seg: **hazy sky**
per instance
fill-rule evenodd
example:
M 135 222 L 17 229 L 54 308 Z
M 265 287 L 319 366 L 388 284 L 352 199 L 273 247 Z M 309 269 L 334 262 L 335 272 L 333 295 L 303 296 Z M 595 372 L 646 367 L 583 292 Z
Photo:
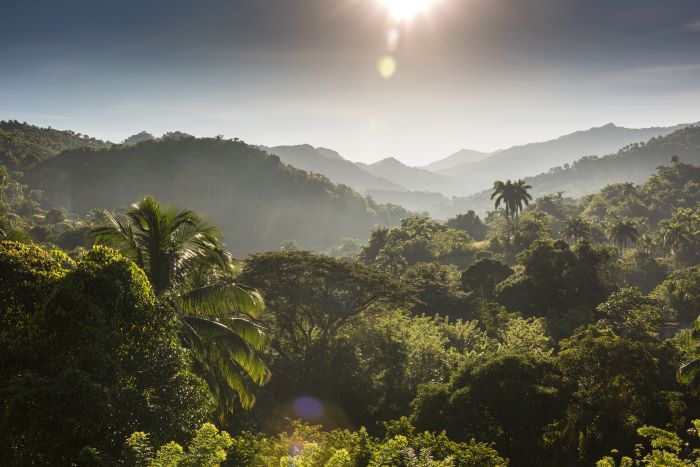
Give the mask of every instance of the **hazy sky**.
M 396 26 L 378 0 L 0 0 L 0 117 L 73 130 L 116 141 L 143 129 L 158 134 L 176 129 L 198 135 L 223 135 L 265 145 L 308 143 L 335 149 L 349 159 L 370 162 L 390 155 L 419 166 L 464 148 L 490 150 L 544 139 L 610 122 L 631 127 L 663 125 L 700 120 L 700 0 L 436 0 L 427 12 Z M 390 54 L 398 67 L 388 80 L 379 75 L 377 62 Z

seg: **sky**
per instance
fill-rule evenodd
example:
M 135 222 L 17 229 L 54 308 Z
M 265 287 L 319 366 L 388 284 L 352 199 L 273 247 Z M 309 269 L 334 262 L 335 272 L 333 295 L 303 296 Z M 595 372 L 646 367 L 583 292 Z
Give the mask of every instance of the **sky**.
M 663 126 L 700 120 L 700 0 L 435 0 L 412 18 L 397 18 L 386 4 L 393 2 L 418 2 L 427 0 L 0 0 L 0 119 L 12 119 L 79 132 L 117 142 L 144 129 L 157 135 L 176 130 L 200 136 L 222 135 L 259 145 L 310 144 L 334 149 L 350 160 L 369 162 L 392 156 L 412 165 L 423 165 L 465 148 L 488 151 L 551 138 L 611 122 L 626 127 Z

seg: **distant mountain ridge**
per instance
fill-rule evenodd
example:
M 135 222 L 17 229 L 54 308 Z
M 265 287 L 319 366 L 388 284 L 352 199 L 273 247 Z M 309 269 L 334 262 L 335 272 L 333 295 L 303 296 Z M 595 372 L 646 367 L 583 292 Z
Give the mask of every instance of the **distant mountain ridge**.
M 447 157 L 431 163 L 420 168 L 434 172 L 439 172 L 448 170 L 461 165 L 478 162 L 493 154 L 484 152 L 467 149 L 463 149 Z
M 25 173 L 24 182 L 42 191 L 46 205 L 65 207 L 71 212 L 84 214 L 93 209 L 112 209 L 126 206 L 142 196 L 151 195 L 164 203 L 172 203 L 200 211 L 221 228 L 229 249 L 238 255 L 278 249 L 282 241 L 293 240 L 303 249 L 320 250 L 338 245 L 343 238 L 365 239 L 375 225 L 392 226 L 409 214 L 401 207 L 379 205 L 346 186 L 333 184 L 326 177 L 311 174 L 282 163 L 279 157 L 239 141 L 210 138 L 184 137 L 180 139 L 151 140 L 128 146 L 114 146 L 109 149 L 95 150 L 78 149 L 64 152 L 40 163 Z
M 469 163 L 438 171 L 439 174 L 461 181 L 473 192 L 488 188 L 493 180 L 501 178 L 522 178 L 546 171 L 553 167 L 561 166 L 579 159 L 584 156 L 609 154 L 629 144 L 650 140 L 650 138 L 667 135 L 693 124 L 682 124 L 669 127 L 655 127 L 636 129 L 620 127 L 610 123 L 606 125 L 572 133 L 553 140 L 511 147 L 487 157 L 483 161 Z
M 270 153 L 276 155 L 284 162 L 305 171 L 321 174 L 329 178 L 333 183 L 340 183 L 361 191 L 369 189 L 398 190 L 404 190 L 403 186 L 376 175 L 343 158 L 338 152 L 325 148 L 316 148 L 308 144 L 301 145 L 267 147 L 259 146 Z
M 594 156 L 586 156 L 568 165 L 555 167 L 543 173 L 524 179 L 533 187 L 531 192 L 534 197 L 560 192 L 575 198 L 594 193 L 609 184 L 621 182 L 642 183 L 655 172 L 657 166 L 669 164 L 672 156 L 677 155 L 683 162 L 700 166 L 700 126 L 686 126 L 667 135 L 653 138 L 646 142 L 630 144 L 616 152 L 602 157 Z M 438 218 L 446 218 L 473 209 L 481 214 L 494 208 L 490 199 L 491 189 L 486 189 L 466 197 L 452 198 L 449 203 L 443 202 L 432 206 L 426 210 Z M 393 198 L 386 196 L 376 198 L 380 201 L 385 202 Z M 506 177 L 497 177 L 502 180 Z
M 397 159 L 390 157 L 371 164 L 367 164 L 357 163 L 357 165 L 374 175 L 380 177 L 387 179 L 396 184 L 401 186 L 410 191 L 419 191 L 440 192 L 446 194 L 454 194 L 461 193 L 463 189 L 460 182 L 421 168 L 407 166 Z

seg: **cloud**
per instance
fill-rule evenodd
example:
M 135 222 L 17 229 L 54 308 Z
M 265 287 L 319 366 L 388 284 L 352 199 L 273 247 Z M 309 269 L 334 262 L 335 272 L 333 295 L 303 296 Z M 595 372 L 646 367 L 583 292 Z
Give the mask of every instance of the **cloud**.
M 696 20 L 696 21 L 683 25 L 681 29 L 688 31 L 696 32 L 700 32 L 700 20 Z

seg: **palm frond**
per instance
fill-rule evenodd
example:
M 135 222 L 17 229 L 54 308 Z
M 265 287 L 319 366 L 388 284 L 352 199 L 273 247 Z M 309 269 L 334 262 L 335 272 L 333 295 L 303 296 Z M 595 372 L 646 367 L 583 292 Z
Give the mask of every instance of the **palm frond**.
M 180 311 L 188 315 L 213 318 L 230 317 L 235 312 L 245 314 L 254 317 L 258 316 L 264 308 L 264 302 L 261 295 L 256 290 L 240 285 L 221 280 L 216 282 L 188 290 L 184 293 L 174 298 Z

